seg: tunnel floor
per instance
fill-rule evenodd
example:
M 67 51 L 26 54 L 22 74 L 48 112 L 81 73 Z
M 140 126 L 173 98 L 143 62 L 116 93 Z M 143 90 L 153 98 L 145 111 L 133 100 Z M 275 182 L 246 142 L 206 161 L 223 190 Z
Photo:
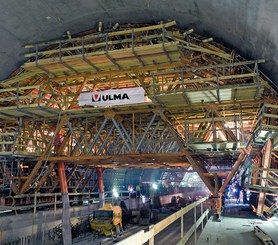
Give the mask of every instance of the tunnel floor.
M 239 244 L 250 245 L 263 244 L 259 238 L 255 234 L 254 229 L 259 228 L 270 237 L 274 243 L 267 243 L 270 244 L 278 244 L 278 236 L 277 232 L 278 228 L 278 219 L 266 220 L 261 219 L 256 216 L 252 211 L 249 205 L 230 203 L 225 204 L 225 209 L 220 219 L 222 222 L 216 222 L 212 220 L 212 216 L 208 221 L 208 222 L 196 243 L 198 245 L 220 244 L 223 245 L 234 244 L 241 245 Z

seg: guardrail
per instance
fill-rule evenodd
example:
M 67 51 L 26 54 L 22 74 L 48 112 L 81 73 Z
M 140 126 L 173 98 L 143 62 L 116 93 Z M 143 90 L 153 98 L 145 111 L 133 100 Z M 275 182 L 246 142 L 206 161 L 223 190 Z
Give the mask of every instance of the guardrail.
M 8 196 L 0 198 L 0 210 L 12 210 L 16 213 L 20 210 L 33 209 L 34 214 L 36 214 L 37 208 L 48 207 L 53 207 L 55 213 L 57 209 L 57 206 L 62 205 L 61 193 L 37 193 L 33 194 L 25 194 L 13 196 Z M 85 193 L 69 193 L 70 203 L 72 205 L 88 205 L 100 202 L 99 201 L 99 192 L 89 192 Z M 130 198 L 130 191 L 119 191 L 119 198 L 122 200 Z M 105 194 L 105 201 L 109 202 L 113 202 L 113 192 L 108 190 Z M 10 199 L 9 201 L 10 205 L 5 205 L 5 199 Z
M 139 245 L 146 244 L 148 241 L 149 245 L 154 245 L 154 240 L 155 236 L 165 229 L 167 227 L 180 218 L 181 224 L 181 238 L 177 245 L 185 244 L 194 233 L 195 241 L 197 240 L 197 228 L 202 224 L 203 229 L 203 223 L 205 218 L 208 219 L 209 209 L 206 209 L 203 213 L 203 204 L 209 197 L 205 197 L 187 206 L 175 213 L 156 224 L 149 226 L 149 231 L 142 230 L 131 236 L 117 243 L 119 245 Z M 184 235 L 184 215 L 194 208 L 194 223 L 188 231 Z M 197 221 L 196 208 L 198 205 L 201 205 L 201 215 Z

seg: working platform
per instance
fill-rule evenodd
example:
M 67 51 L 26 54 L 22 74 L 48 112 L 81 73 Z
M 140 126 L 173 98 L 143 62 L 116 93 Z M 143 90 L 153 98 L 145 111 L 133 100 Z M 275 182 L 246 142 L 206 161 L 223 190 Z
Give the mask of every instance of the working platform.
M 267 244 L 278 244 L 278 236 L 277 232 L 278 228 L 278 221 L 276 220 L 271 221 L 271 220 L 266 221 L 259 218 L 251 211 L 249 205 L 245 205 L 227 204 L 224 212 L 222 217 L 220 218 L 221 222 L 215 222 L 210 218 L 196 243 L 198 245 L 209 244 L 213 245 L 218 244 L 224 245 L 235 244 L 240 245 L 242 244 L 247 245 L 262 244 L 256 234 L 255 230 L 259 229 L 268 235 L 263 236 L 266 237 L 270 237 L 274 243 L 264 243 Z

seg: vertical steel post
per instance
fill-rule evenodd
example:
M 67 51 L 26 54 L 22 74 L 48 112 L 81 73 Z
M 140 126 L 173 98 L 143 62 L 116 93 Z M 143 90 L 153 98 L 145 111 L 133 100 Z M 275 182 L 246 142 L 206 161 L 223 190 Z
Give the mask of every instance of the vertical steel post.
M 236 150 L 238 147 L 238 133 L 237 120 L 235 115 L 234 117 L 235 130 L 236 142 Z
M 91 196 L 91 192 L 89 188 L 88 197 L 88 210 L 90 210 L 90 206 L 91 202 L 90 203 Z
M 65 245 L 71 245 L 72 243 L 72 238 L 70 220 L 70 209 L 69 200 L 68 189 L 65 171 L 64 162 L 58 162 L 58 174 L 60 182 L 60 187 L 62 195 L 62 201 L 63 205 L 62 214 L 62 224 L 63 244 Z
M 57 208 L 57 194 L 55 191 L 54 198 L 54 214 L 56 214 Z
M 217 147 L 217 134 L 215 122 L 213 113 L 211 113 L 212 115 L 212 125 L 213 129 L 212 127 L 213 136 L 214 148 L 214 150 L 218 150 Z
M 37 192 L 35 192 L 34 197 L 34 206 L 33 215 L 35 216 L 36 215 L 37 203 Z
M 133 112 L 132 114 L 132 151 L 134 154 L 135 150 L 135 116 Z
M 105 203 L 104 190 L 103 178 L 102 173 L 102 169 L 101 167 L 97 167 L 97 176 L 99 187 L 99 206 L 102 207 L 103 207 Z

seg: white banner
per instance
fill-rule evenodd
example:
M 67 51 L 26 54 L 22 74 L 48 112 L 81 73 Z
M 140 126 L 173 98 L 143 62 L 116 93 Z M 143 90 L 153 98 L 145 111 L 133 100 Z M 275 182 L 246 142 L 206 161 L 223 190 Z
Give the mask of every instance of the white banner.
M 78 99 L 79 101 L 79 106 L 89 105 L 96 106 L 105 106 L 122 105 L 138 103 L 143 103 L 144 101 L 144 89 L 141 87 L 135 87 L 137 88 L 115 89 L 114 89 L 98 92 L 81 93 Z

